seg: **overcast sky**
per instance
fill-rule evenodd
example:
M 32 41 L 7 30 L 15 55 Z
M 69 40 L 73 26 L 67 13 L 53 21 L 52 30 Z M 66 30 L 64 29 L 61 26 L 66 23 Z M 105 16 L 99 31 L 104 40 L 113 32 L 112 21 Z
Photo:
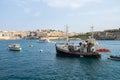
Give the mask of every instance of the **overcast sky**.
M 90 27 L 93 26 L 94 26 L 94 31 L 102 31 L 108 29 L 116 29 L 120 28 L 120 0 L 0 0 L 0 29 L 5 30 L 23 30 L 23 31 L 27 30 L 46 29 L 50 29 L 63 30 L 65 29 L 65 25 L 68 25 L 69 27 L 69 31 L 72 32 L 86 32 L 90 31 Z

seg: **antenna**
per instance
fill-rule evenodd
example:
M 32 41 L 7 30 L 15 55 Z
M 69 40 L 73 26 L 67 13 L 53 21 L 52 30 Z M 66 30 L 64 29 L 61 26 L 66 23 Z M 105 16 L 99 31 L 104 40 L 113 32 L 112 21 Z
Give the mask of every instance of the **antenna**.
M 91 37 L 93 40 L 94 36 L 93 29 L 94 27 L 92 25 L 91 30 Z

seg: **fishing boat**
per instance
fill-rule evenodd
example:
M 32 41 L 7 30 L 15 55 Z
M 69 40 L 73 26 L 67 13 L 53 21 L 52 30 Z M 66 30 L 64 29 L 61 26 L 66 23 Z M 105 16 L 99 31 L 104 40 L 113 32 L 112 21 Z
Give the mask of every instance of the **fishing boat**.
M 110 55 L 108 59 L 115 60 L 120 60 L 120 54 L 119 56 L 111 55 Z
M 51 41 L 47 38 L 40 38 L 39 41 L 41 43 L 49 43 Z
M 22 49 L 20 45 L 21 44 L 11 44 L 8 46 L 9 50 L 14 51 L 20 51 Z
M 77 46 L 72 43 L 58 43 L 54 46 L 56 46 L 56 49 L 57 55 L 65 56 L 78 57 L 101 57 L 101 56 L 100 52 L 96 51 L 95 46 L 97 45 L 95 43 L 97 42 L 91 43 L 92 42 L 87 43 L 87 44 L 83 42 L 81 45 L 82 46 Z M 83 46 L 87 46 L 85 45 L 89 45 L 89 47 L 81 47 Z
M 68 29 L 66 26 L 66 43 L 57 43 L 55 44 L 56 50 L 58 56 L 63 56 L 78 57 L 94 57 L 98 58 L 102 56 L 101 55 L 100 52 L 96 51 L 96 47 L 98 44 L 98 43 L 93 37 L 93 36 L 86 40 L 82 42 L 81 42 L 79 46 L 74 45 L 74 43 L 72 43 L 68 42 Z

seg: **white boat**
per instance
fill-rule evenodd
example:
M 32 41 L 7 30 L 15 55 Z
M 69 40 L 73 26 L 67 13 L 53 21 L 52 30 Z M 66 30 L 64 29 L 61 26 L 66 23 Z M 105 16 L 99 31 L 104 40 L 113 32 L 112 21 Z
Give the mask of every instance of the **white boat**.
M 41 43 L 49 43 L 51 41 L 47 38 L 40 38 L 39 41 Z
M 20 45 L 21 44 L 11 44 L 7 47 L 9 47 L 9 50 L 14 51 L 20 51 L 22 49 Z

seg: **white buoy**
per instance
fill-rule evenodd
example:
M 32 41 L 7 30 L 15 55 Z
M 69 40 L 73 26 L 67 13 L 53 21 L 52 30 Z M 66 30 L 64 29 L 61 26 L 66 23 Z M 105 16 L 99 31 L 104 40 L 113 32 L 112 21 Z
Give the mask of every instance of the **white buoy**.
M 41 50 L 40 48 L 40 52 L 43 52 L 42 48 Z
M 30 43 L 29 47 L 33 47 L 32 43 L 31 45 Z

